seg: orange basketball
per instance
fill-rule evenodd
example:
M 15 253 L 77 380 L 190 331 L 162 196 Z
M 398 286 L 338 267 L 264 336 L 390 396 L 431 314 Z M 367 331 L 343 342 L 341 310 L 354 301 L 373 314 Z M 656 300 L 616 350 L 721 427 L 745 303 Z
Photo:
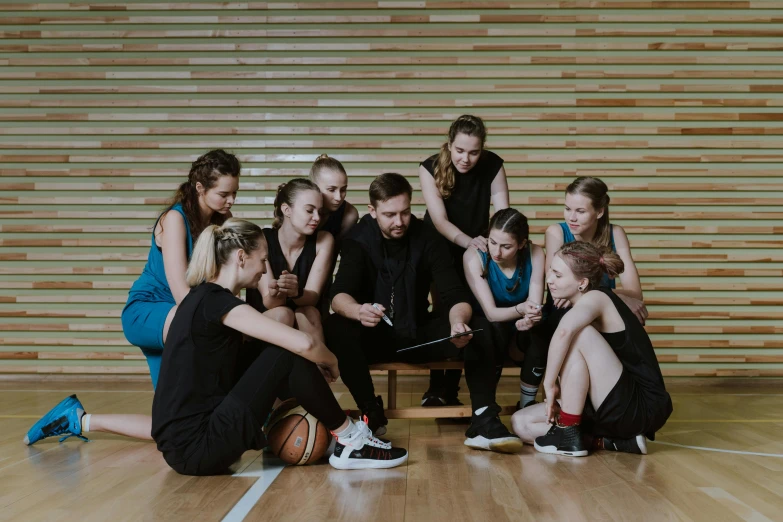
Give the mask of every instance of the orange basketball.
M 294 406 L 290 401 L 286 401 L 272 413 L 266 428 L 266 435 L 270 448 L 275 455 L 288 464 L 303 465 L 317 461 L 324 455 L 331 441 L 331 435 L 324 425 L 300 406 Z

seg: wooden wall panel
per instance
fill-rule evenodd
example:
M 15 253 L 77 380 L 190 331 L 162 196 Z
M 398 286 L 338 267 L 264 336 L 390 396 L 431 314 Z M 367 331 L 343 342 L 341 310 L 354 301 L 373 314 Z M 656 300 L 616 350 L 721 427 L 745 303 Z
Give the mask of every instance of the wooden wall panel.
M 418 162 L 438 150 L 450 121 L 466 111 L 484 117 L 490 129 L 488 146 L 506 159 L 513 204 L 531 218 L 533 238 L 541 243 L 546 226 L 561 219 L 562 189 L 577 175 L 599 175 L 611 186 L 612 218 L 628 230 L 652 317 L 647 326 L 667 375 L 783 375 L 783 256 L 782 252 L 783 154 L 783 1 L 687 1 L 588 0 L 336 2 L 33 2 L 18 0 L 0 3 L 0 373 L 145 374 L 142 356 L 124 340 L 118 319 L 129 287 L 144 266 L 152 222 L 196 156 L 208 148 L 225 147 L 239 155 L 244 165 L 236 214 L 268 225 L 275 186 L 289 177 L 306 174 L 313 159 L 324 151 L 344 162 L 350 174 L 349 200 L 361 207 L 371 178 L 383 171 L 398 171 L 415 179 Z M 416 212 L 423 213 L 423 199 L 416 191 Z

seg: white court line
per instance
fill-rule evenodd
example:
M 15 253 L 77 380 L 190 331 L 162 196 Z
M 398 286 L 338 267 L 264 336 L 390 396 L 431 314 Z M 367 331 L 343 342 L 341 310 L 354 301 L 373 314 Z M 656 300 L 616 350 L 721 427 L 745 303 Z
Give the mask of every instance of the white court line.
M 760 456 L 778 458 L 783 458 L 783 454 L 752 452 L 736 450 L 730 450 L 715 448 L 704 447 L 685 445 L 674 443 L 659 441 L 648 441 L 648 443 L 691 449 L 698 450 L 734 454 L 745 455 Z
M 221 522 L 241 522 L 245 518 L 272 483 L 285 467 L 283 462 L 268 455 L 260 454 L 245 470 L 232 476 L 237 477 L 257 477 L 259 478 L 226 515 Z

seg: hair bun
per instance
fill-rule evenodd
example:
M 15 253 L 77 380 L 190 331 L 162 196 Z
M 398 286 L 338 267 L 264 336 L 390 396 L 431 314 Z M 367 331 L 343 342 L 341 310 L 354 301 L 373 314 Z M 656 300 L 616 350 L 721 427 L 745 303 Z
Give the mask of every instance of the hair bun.
M 323 160 L 325 159 L 329 159 L 329 158 L 328 154 L 324 153 L 317 157 L 315 161 Z

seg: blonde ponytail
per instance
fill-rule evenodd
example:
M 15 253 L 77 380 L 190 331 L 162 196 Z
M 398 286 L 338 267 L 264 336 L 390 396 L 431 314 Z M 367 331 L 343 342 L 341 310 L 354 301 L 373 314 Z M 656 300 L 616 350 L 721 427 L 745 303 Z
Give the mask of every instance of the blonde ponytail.
M 221 228 L 217 225 L 210 225 L 202 231 L 193 250 L 186 274 L 186 279 L 187 283 L 190 287 L 194 287 L 203 282 L 213 280 L 217 274 L 217 267 L 215 255 L 216 232 Z
M 217 278 L 220 269 L 228 260 L 234 251 L 241 249 L 248 253 L 255 251 L 264 240 L 261 228 L 251 222 L 235 218 L 230 218 L 222 226 L 210 225 L 202 232 L 195 246 L 186 274 L 186 281 L 190 287 L 194 287 L 204 282 L 212 281 Z

